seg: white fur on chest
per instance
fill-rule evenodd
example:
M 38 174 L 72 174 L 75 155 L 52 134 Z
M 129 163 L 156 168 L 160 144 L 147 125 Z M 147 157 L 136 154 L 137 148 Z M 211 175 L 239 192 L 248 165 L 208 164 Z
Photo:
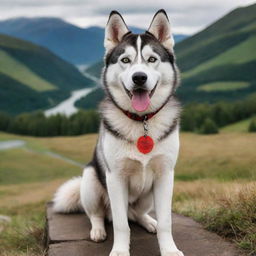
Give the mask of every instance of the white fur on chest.
M 148 166 L 143 166 L 142 163 L 136 160 L 130 159 L 123 159 L 120 163 L 120 175 L 127 181 L 128 185 L 128 191 L 129 203 L 133 203 L 138 200 L 141 196 L 147 194 L 152 188 L 153 181 L 154 177 L 154 173 L 152 169 Z
M 152 151 L 148 154 L 143 154 L 138 151 L 135 143 L 130 143 L 124 140 L 119 139 L 115 137 L 105 129 L 102 130 L 100 141 L 105 159 L 111 172 L 116 172 L 126 179 L 127 179 L 129 191 L 129 202 L 132 203 L 139 199 L 143 195 L 147 193 L 151 190 L 155 178 L 159 175 L 161 175 L 162 170 L 167 168 L 171 171 L 174 167 L 176 163 L 179 149 L 179 131 L 177 129 L 164 140 L 156 143 Z
M 101 132 L 100 141 L 102 150 L 106 160 L 110 166 L 116 167 L 117 163 L 122 161 L 124 159 L 131 159 L 139 161 L 144 168 L 151 161 L 155 158 L 160 156 L 164 156 L 171 164 L 172 169 L 175 165 L 177 160 L 179 148 L 179 131 L 177 127 L 167 138 L 160 142 L 155 141 L 155 144 L 152 151 L 147 154 L 143 154 L 139 152 L 136 145 L 136 140 L 134 143 L 130 143 L 125 140 L 120 139 L 115 137 L 105 129 Z
M 100 132 L 99 145 L 98 149 L 102 152 L 102 156 L 109 172 L 114 172 L 127 180 L 129 191 L 129 202 L 131 203 L 136 201 L 143 195 L 148 193 L 151 189 L 155 178 L 167 169 L 173 170 L 177 160 L 179 148 L 179 129 L 178 125 L 165 139 L 158 141 L 172 125 L 177 117 L 179 112 L 179 109 L 175 100 L 174 100 L 167 103 L 164 108 L 159 111 L 155 116 L 148 121 L 149 130 L 148 135 L 151 136 L 155 143 L 152 151 L 147 154 L 142 154 L 136 146 L 138 138 L 144 135 L 143 123 L 129 119 L 126 115 L 112 104 L 106 101 L 100 106 L 104 117 L 116 132 L 122 134 L 122 138 L 115 136 L 102 125 Z

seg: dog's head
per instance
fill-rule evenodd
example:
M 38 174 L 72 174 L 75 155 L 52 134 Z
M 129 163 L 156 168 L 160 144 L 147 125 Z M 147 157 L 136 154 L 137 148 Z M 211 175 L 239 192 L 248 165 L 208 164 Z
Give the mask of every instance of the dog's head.
M 113 101 L 121 108 L 129 111 L 143 114 L 157 110 L 166 102 L 173 93 L 177 84 L 177 72 L 175 67 L 173 50 L 174 42 L 171 32 L 171 27 L 165 10 L 159 10 L 155 15 L 148 30 L 143 34 L 138 35 L 130 32 L 121 15 L 115 11 L 111 12 L 106 28 L 104 45 L 106 49 L 104 77 L 104 82 L 107 92 Z

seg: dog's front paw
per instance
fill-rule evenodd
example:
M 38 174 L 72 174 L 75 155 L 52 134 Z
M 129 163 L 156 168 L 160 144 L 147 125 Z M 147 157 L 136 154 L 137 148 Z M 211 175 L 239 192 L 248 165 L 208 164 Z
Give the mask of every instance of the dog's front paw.
M 139 224 L 143 226 L 148 232 L 152 233 L 156 233 L 157 221 L 155 219 L 148 215 L 145 215 L 143 216 L 138 220 Z
M 106 233 L 105 229 L 97 228 L 92 228 L 90 232 L 90 236 L 91 240 L 93 240 L 95 242 L 100 242 L 105 240 L 107 236 Z
M 180 251 L 176 251 L 174 252 L 163 252 L 162 251 L 161 256 L 184 256 L 184 254 Z
M 130 253 L 128 252 L 114 251 L 112 251 L 109 256 L 130 256 Z

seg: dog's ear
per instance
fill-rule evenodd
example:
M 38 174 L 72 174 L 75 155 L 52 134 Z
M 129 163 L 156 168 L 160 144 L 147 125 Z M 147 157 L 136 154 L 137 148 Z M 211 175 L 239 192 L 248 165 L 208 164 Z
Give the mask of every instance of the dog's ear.
M 171 32 L 171 26 L 167 15 L 165 11 L 166 10 L 161 9 L 155 14 L 148 30 L 148 32 L 149 32 L 155 36 L 165 48 L 171 51 L 173 51 L 174 44 L 174 40 L 172 35 Z
M 112 11 L 110 14 L 109 18 L 105 31 L 105 36 L 104 45 L 106 49 L 106 51 L 110 51 L 112 49 L 119 43 L 120 43 L 124 35 L 129 32 L 129 30 L 122 17 L 121 14 L 116 11 Z

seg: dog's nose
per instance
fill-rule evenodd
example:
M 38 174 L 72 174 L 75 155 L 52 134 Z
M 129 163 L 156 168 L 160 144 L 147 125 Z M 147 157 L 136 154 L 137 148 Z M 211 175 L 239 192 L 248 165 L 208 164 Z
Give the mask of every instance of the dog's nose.
M 147 80 L 147 75 L 143 72 L 137 72 L 133 74 L 132 79 L 134 83 L 135 84 L 140 86 L 144 85 Z

